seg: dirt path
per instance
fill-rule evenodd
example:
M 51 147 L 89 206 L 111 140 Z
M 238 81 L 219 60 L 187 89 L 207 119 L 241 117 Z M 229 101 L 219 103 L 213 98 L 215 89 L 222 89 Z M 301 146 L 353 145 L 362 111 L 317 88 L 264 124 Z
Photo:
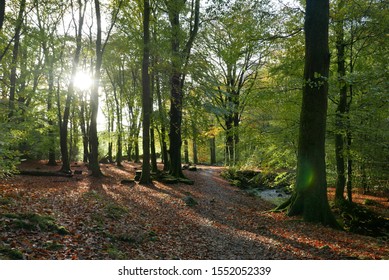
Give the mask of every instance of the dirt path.
M 197 172 L 184 171 L 188 178 L 195 181 L 195 185 L 174 184 L 168 185 L 157 182 L 147 187 L 136 183 L 120 184 L 121 180 L 133 177 L 136 166 L 126 163 L 122 169 L 111 165 L 104 165 L 103 170 L 107 177 L 98 180 L 89 176 L 85 168 L 81 166 L 73 167 L 84 171 L 83 175 L 71 178 L 17 176 L 0 184 L 0 260 L 2 248 L 16 250 L 21 253 L 24 259 L 334 259 L 363 258 L 368 259 L 389 258 L 388 241 L 333 230 L 316 225 L 303 223 L 297 218 L 287 218 L 283 213 L 267 213 L 273 206 L 258 198 L 249 196 L 219 177 L 220 168 L 201 166 Z M 8 213 L 32 213 L 54 217 L 56 223 L 67 229 L 69 233 L 63 234 L 40 226 L 20 227 L 21 222 L 11 217 Z M 190 195 L 198 204 L 190 207 L 183 200 Z M 38 166 L 44 170 L 49 167 Z

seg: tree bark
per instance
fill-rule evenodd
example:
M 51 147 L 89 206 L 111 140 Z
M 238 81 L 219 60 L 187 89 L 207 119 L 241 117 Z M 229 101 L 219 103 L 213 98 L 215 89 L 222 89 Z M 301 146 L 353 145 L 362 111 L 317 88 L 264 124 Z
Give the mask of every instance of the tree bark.
M 99 162 L 98 145 L 99 145 L 97 131 L 97 118 L 99 102 L 99 98 L 98 93 L 100 81 L 102 61 L 103 55 L 101 33 L 102 35 L 101 24 L 101 19 L 100 4 L 99 0 L 94 1 L 95 6 L 96 20 L 97 25 L 96 46 L 96 60 L 94 77 L 94 81 L 91 92 L 91 111 L 90 134 L 89 138 L 90 140 L 90 156 L 89 167 L 92 172 L 92 176 L 99 177 L 103 175 L 100 168 Z
M 305 29 L 305 59 L 303 96 L 301 113 L 300 118 L 300 124 L 298 156 L 296 186 L 294 194 L 289 208 L 288 215 L 302 215 L 304 220 L 310 222 L 320 223 L 334 227 L 339 227 L 329 207 L 327 195 L 326 169 L 325 158 L 325 142 L 328 86 L 329 60 L 328 38 L 329 4 L 329 0 L 307 0 L 306 6 Z
M 183 94 L 183 88 L 186 72 L 186 67 L 188 63 L 192 46 L 198 31 L 199 23 L 199 17 L 200 1 L 196 0 L 194 4 L 194 8 L 192 16 L 193 20 L 188 40 L 182 51 L 180 48 L 181 29 L 180 22 L 180 14 L 185 5 L 185 1 L 171 1 L 168 6 L 169 14 L 169 18 L 171 26 L 171 47 L 172 55 L 171 62 L 172 70 L 170 82 L 171 86 L 170 107 L 170 132 L 169 130 L 170 147 L 169 151 L 170 157 L 170 168 L 169 172 L 172 176 L 180 178 L 185 178 L 182 172 L 181 163 L 181 154 L 182 140 L 181 136 L 182 116 Z
M 16 81 L 17 83 L 17 64 L 19 52 L 20 40 L 21 31 L 23 23 L 23 18 L 26 5 L 26 0 L 21 0 L 20 5 L 18 16 L 16 23 L 14 39 L 14 43 L 12 55 L 11 71 L 10 76 L 10 83 L 9 106 L 9 112 L 8 117 L 10 121 L 14 115 L 15 107 Z
M 345 127 L 344 123 L 347 104 L 347 85 L 344 79 L 346 74 L 345 61 L 345 49 L 343 19 L 338 19 L 336 26 L 336 39 L 337 61 L 337 69 L 339 86 L 339 99 L 335 117 L 336 119 L 335 123 L 336 127 L 335 140 L 335 147 L 336 167 L 337 173 L 335 197 L 335 203 L 344 203 L 344 191 L 346 183 L 345 166 L 345 151 L 344 147 L 345 139 Z M 338 4 L 338 11 L 340 12 L 343 8 L 344 4 L 343 0 L 340 0 Z
M 59 117 L 60 123 L 60 142 L 62 165 L 60 171 L 64 173 L 71 173 L 68 146 L 68 125 L 70 113 L 70 109 L 71 103 L 74 93 L 74 81 L 72 80 L 69 84 L 67 94 L 64 111 L 62 119 Z M 79 10 L 79 17 L 78 26 L 76 30 L 76 49 L 74 55 L 72 67 L 72 73 L 71 77 L 74 77 L 76 74 L 80 58 L 81 51 L 82 45 L 82 29 L 84 21 L 86 6 L 83 6 L 81 0 L 78 0 Z M 58 95 L 58 107 L 60 109 L 59 97 Z M 59 87 L 58 89 L 58 93 L 59 95 Z
M 210 163 L 211 165 L 215 165 L 216 163 L 216 141 L 215 136 L 213 136 L 209 139 L 210 143 Z
M 165 109 L 162 102 L 162 96 L 161 92 L 159 75 L 158 72 L 155 76 L 156 80 L 156 87 L 157 99 L 159 111 L 159 115 L 161 122 L 161 150 L 162 158 L 164 165 L 163 171 L 168 171 L 169 169 L 170 164 L 169 159 L 167 146 L 166 139 L 166 128 L 165 124 L 166 122 L 167 117 L 166 119 Z
M 148 184 L 151 182 L 150 171 L 150 131 L 151 109 L 151 102 L 150 77 L 149 73 L 150 53 L 150 30 L 149 26 L 150 22 L 150 5 L 149 0 L 144 0 L 143 25 L 143 50 L 142 73 L 142 105 L 143 111 L 142 130 L 143 136 L 142 141 L 143 151 L 143 155 L 142 174 L 140 180 L 140 184 Z

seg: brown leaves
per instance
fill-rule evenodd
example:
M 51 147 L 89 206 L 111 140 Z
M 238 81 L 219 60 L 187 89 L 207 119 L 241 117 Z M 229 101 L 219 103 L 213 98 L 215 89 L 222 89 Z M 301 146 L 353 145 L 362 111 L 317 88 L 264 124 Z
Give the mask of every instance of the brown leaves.
M 299 220 L 286 217 L 283 213 L 266 213 L 273 206 L 258 198 L 252 197 L 231 186 L 219 176 L 220 168 L 210 167 L 200 167 L 198 172 L 189 172 L 185 174 L 196 183 L 192 186 L 183 184 L 168 185 L 158 182 L 146 187 L 135 183 L 130 186 L 119 183 L 124 179 L 133 178 L 135 166 L 124 162 L 124 167 L 119 169 L 112 165 L 103 169 L 107 177 L 96 179 L 87 175 L 87 169 L 81 165 L 76 166 L 84 171 L 79 177 L 58 181 L 58 178 L 46 177 L 17 176 L 0 185 L 0 258 L 6 258 L 5 254 L 21 256 L 26 259 L 221 259 L 303 259 L 388 258 L 388 245 L 386 241 L 334 230 L 316 225 L 303 223 Z M 6 218 L 5 213 L 27 213 L 52 217 L 54 223 L 67 229 L 67 234 L 60 234 L 54 230 L 45 231 L 41 225 L 33 230 L 22 229 L 11 226 L 11 218 Z M 191 196 L 197 203 L 189 208 L 183 198 Z M 40 165 L 42 169 L 47 167 Z

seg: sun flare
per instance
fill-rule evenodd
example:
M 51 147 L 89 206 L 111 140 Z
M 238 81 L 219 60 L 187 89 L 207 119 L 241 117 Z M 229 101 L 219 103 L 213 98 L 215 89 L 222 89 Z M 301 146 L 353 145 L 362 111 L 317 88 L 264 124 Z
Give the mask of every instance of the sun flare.
M 73 83 L 74 81 L 74 87 L 78 89 L 83 91 L 88 90 L 90 89 L 93 83 L 93 79 L 92 78 L 88 73 L 82 72 L 77 72 L 77 73 L 74 78 Z

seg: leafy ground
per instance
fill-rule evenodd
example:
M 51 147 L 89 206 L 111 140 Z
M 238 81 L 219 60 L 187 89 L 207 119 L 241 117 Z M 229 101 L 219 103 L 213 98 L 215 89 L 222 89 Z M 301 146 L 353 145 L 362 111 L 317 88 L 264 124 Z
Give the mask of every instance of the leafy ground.
M 102 165 L 102 169 L 106 177 L 99 179 L 88 176 L 87 168 L 80 163 L 71 167 L 83 172 L 70 178 L 62 177 L 46 177 L 18 175 L 0 183 L 0 259 L 389 259 L 389 241 L 384 238 L 376 238 L 335 230 L 317 225 L 304 223 L 297 218 L 286 217 L 283 213 L 267 212 L 274 206 L 256 197 L 251 196 L 230 184 L 220 177 L 221 168 L 200 166 L 197 172 L 184 171 L 188 178 L 195 181 L 195 185 L 176 184 L 168 185 L 157 182 L 148 186 L 132 182 L 120 183 L 124 179 L 133 179 L 136 165 L 125 163 L 123 168 L 118 168 L 113 165 Z M 371 205 L 386 215 L 389 205 L 388 198 L 370 196 L 368 199 L 375 202 Z M 22 164 L 21 168 L 40 170 L 55 170 L 59 167 L 49 167 L 40 162 Z M 355 199 L 367 200 L 361 195 L 355 195 Z

